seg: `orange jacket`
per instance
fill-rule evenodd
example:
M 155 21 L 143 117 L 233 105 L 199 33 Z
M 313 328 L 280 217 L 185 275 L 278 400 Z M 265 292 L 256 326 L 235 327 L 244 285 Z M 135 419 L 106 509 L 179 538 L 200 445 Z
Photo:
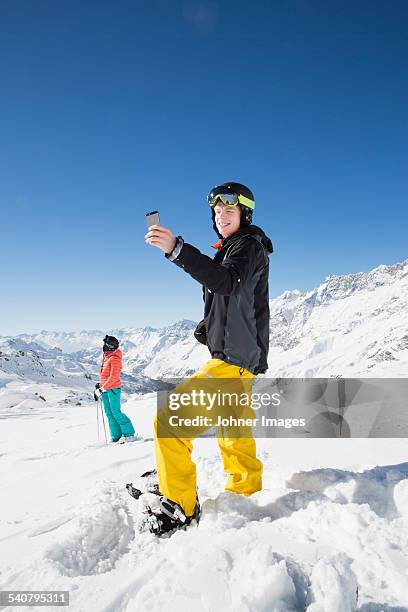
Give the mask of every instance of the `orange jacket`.
M 104 352 L 99 378 L 99 382 L 102 390 L 113 389 L 117 388 L 121 386 L 120 376 L 122 365 L 122 353 L 120 349 L 110 352 Z

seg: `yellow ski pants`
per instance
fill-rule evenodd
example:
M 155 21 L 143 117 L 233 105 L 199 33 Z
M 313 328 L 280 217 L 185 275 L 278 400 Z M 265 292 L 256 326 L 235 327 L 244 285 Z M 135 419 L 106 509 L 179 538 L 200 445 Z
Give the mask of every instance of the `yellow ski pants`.
M 156 460 L 160 492 L 165 496 L 180 505 L 188 517 L 193 514 L 196 502 L 196 467 L 191 458 L 192 448 L 192 440 L 210 428 L 205 426 L 191 430 L 195 435 L 188 437 L 178 437 L 175 429 L 168 426 L 168 420 L 161 418 L 160 414 L 168 413 L 168 405 L 161 407 L 154 421 L 154 433 Z M 262 463 L 256 456 L 256 447 L 251 427 L 240 428 L 240 437 L 223 437 L 229 430 L 218 429 L 217 438 L 225 472 L 229 474 L 225 490 L 249 496 L 262 488 Z M 227 363 L 219 359 L 210 359 L 190 378 L 176 387 L 177 393 L 189 393 L 194 387 L 195 379 L 211 378 L 222 379 L 245 379 L 244 384 L 252 389 L 253 374 L 247 370 Z M 190 407 L 186 406 L 177 412 L 179 417 L 191 415 Z M 245 412 L 253 416 L 252 407 Z M 201 414 L 209 414 L 204 407 Z M 197 415 L 196 408 L 193 413 Z M 241 437 L 243 432 L 245 437 Z

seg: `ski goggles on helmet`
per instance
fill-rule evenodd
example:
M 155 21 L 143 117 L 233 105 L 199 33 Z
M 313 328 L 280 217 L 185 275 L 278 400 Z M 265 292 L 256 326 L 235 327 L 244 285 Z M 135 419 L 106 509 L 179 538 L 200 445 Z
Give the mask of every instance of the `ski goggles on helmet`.
M 222 189 L 216 189 L 210 192 L 207 199 L 211 207 L 214 207 L 219 199 L 224 204 L 231 207 L 234 207 L 240 204 L 247 207 L 247 208 L 254 209 L 255 205 L 254 201 L 242 195 L 233 192 L 227 193 Z
M 109 352 L 116 350 L 119 346 L 119 342 L 116 338 L 112 336 L 106 335 L 103 340 L 103 350 Z

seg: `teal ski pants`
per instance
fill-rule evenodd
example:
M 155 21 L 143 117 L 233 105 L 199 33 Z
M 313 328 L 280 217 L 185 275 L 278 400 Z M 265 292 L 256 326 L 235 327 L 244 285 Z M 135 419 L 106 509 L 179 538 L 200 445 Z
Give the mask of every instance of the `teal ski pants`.
M 135 431 L 131 421 L 121 410 L 120 406 L 121 398 L 121 387 L 114 389 L 110 389 L 102 393 L 102 399 L 110 430 L 110 433 L 113 441 L 118 440 L 122 435 L 126 437 L 133 436 Z

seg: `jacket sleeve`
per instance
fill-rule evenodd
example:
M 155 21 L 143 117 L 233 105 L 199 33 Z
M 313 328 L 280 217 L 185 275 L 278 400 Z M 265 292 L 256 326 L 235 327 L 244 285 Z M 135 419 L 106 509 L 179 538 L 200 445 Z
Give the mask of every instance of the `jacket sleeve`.
M 210 258 L 202 253 L 195 247 L 185 242 L 176 258 L 171 260 L 193 278 L 203 285 L 213 293 L 224 295 L 231 295 L 239 291 L 240 286 L 252 273 L 256 266 L 258 255 L 262 246 L 252 239 L 242 239 L 231 246 L 222 262 L 215 262 Z

